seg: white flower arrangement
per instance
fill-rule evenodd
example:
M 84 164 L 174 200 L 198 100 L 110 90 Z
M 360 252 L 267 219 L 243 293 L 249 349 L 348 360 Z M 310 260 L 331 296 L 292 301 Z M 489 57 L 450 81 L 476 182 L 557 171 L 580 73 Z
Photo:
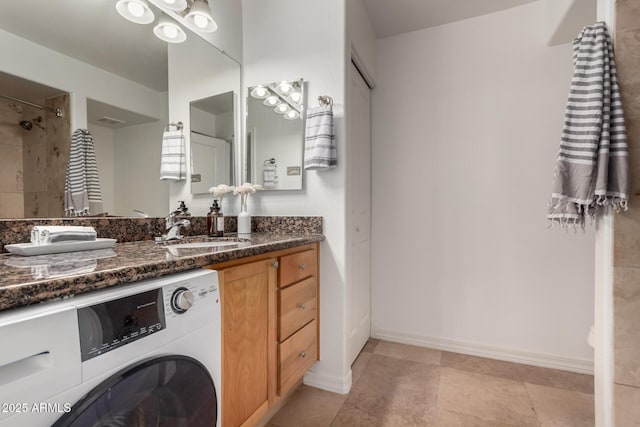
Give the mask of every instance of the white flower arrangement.
M 262 189 L 262 185 L 247 183 L 245 183 L 240 186 L 234 187 L 236 188 L 232 190 L 234 195 L 240 195 L 241 199 L 241 210 L 245 212 L 247 207 L 246 205 L 249 194 L 254 193 L 257 191 Z
M 226 185 L 227 184 L 220 184 L 212 188 L 211 186 L 209 189 L 209 193 L 213 194 L 215 197 L 219 198 L 220 202 L 220 206 L 222 206 L 222 202 L 223 196 L 227 193 L 234 191 L 235 187 Z

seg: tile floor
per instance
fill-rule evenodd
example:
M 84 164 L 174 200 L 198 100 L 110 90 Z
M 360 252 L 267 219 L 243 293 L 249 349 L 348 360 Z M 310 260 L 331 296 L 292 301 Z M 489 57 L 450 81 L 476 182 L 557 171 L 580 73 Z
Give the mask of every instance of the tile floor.
M 551 427 L 586 427 L 594 425 L 593 395 L 593 376 L 548 369 L 370 339 L 352 367 L 353 375 L 353 386 L 349 395 L 339 395 L 303 385 L 270 421 L 267 427 L 353 427 L 401 427 L 424 426 L 449 427 L 526 427 L 530 426 Z

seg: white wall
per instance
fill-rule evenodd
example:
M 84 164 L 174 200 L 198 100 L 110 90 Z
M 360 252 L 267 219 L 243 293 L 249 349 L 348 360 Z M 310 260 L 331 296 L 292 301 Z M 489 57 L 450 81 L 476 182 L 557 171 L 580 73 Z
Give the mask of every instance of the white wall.
M 1 71 L 72 93 L 72 128 L 86 128 L 86 98 L 89 98 L 152 117 L 160 117 L 163 111 L 163 99 L 166 95 L 108 72 L 19 37 L 7 31 L 0 30 L 0 49 L 3 59 L 0 64 Z
M 585 339 L 593 322 L 594 234 L 591 225 L 585 234 L 546 229 L 545 216 L 572 69 L 570 45 L 548 47 L 539 24 L 543 19 L 543 5 L 538 2 L 485 16 L 379 40 L 377 46 L 377 86 L 373 93 L 373 332 L 375 336 L 538 364 L 585 371 L 592 369 L 593 354 Z
M 305 172 L 303 191 L 266 192 L 253 194 L 249 201 L 249 211 L 258 215 L 320 215 L 324 217 L 324 232 L 326 239 L 321 246 L 321 359 L 306 376 L 307 383 L 342 392 L 348 391 L 351 383 L 350 368 L 346 360 L 345 337 L 345 220 L 345 162 L 346 144 L 343 119 L 345 84 L 345 0 L 328 0 L 320 2 L 311 0 L 243 0 L 243 16 L 244 88 L 267 82 L 303 78 L 308 84 L 307 98 L 309 106 L 315 106 L 319 95 L 333 96 L 338 150 L 338 168 L 325 172 Z
M 167 215 L 173 205 L 168 206 L 169 196 L 169 183 L 165 181 L 160 181 L 161 137 L 166 121 L 166 112 L 163 119 L 155 122 L 115 129 L 114 161 L 116 168 L 114 182 L 116 194 L 114 215 L 123 216 L 135 216 L 134 209 L 140 210 L 154 217 L 163 217 Z
M 87 129 L 91 132 L 93 137 L 102 196 L 103 210 L 113 216 L 115 211 L 115 190 L 114 181 L 115 177 L 114 158 L 114 148 L 115 138 L 113 129 L 89 123 Z
M 188 37 L 187 41 L 177 46 L 171 45 L 168 52 L 169 72 L 169 120 L 173 122 L 184 121 L 184 133 L 186 145 L 187 166 L 190 158 L 190 102 L 230 91 L 237 95 L 241 93 L 241 74 L 240 65 L 214 48 L 202 39 L 195 37 Z M 183 181 L 170 183 L 170 207 L 177 207 L 177 202 L 181 200 L 185 202 L 192 215 L 207 215 L 212 198 L 210 195 L 192 195 L 190 191 L 190 171 L 187 180 Z M 241 117 L 239 104 L 235 102 L 237 121 L 236 125 L 239 129 Z M 231 214 L 225 210 L 225 214 Z

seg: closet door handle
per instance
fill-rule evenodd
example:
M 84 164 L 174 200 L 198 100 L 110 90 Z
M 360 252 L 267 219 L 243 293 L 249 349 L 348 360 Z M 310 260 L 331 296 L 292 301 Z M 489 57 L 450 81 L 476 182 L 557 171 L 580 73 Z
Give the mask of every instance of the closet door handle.
M 301 310 L 305 310 L 306 309 L 306 305 L 304 304 L 298 304 L 298 306 Z
M 299 267 L 300 270 L 305 270 L 306 268 L 306 264 L 302 263 L 304 264 L 300 264 Z
M 278 268 L 279 266 L 279 262 L 276 260 L 275 259 L 272 263 L 272 265 L 274 268 Z
M 306 352 L 304 351 L 302 351 L 298 354 L 299 358 L 305 358 L 306 356 Z

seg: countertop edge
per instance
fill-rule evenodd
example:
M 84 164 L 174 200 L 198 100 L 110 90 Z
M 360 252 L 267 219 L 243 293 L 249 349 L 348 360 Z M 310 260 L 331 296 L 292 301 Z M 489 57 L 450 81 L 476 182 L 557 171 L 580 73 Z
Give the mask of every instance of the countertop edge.
M 146 262 L 138 265 L 130 265 L 103 271 L 4 286 L 0 288 L 0 311 L 9 310 L 63 298 L 69 298 L 89 292 L 108 288 L 204 267 L 238 259 L 246 258 L 323 241 L 325 237 L 321 234 L 310 234 L 306 235 L 283 235 L 281 240 L 276 239 L 272 242 L 261 243 L 243 248 L 202 254 L 197 254 L 159 261 Z M 138 242 L 116 244 L 119 245 L 131 245 Z

